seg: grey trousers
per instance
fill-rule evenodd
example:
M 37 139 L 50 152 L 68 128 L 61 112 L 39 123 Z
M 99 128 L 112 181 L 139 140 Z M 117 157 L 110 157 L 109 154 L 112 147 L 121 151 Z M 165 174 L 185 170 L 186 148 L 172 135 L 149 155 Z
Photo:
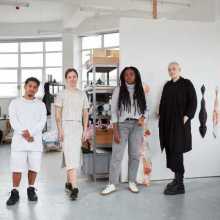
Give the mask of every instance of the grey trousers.
M 115 184 L 115 185 L 119 183 L 119 180 L 121 168 L 121 164 L 124 154 L 125 149 L 128 142 L 128 155 L 129 159 L 128 164 L 128 177 L 130 182 L 135 182 L 139 165 L 140 149 L 141 144 L 143 140 L 143 128 L 138 125 L 136 120 L 130 120 L 132 121 L 127 121 L 119 123 L 118 127 L 119 129 L 120 137 L 121 139 L 119 144 L 115 143 L 113 139 L 112 152 L 112 157 L 110 167 L 110 174 L 109 181 L 111 184 Z

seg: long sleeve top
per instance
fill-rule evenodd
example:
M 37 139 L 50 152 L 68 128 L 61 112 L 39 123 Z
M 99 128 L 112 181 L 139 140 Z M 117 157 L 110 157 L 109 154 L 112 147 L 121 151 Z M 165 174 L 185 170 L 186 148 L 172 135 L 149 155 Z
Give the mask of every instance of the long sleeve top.
M 119 113 L 118 105 L 118 101 L 120 89 L 120 87 L 116 87 L 113 92 L 111 103 L 111 122 L 113 123 L 122 122 L 126 120 L 126 118 L 132 118 L 137 119 L 144 115 L 139 113 L 138 111 L 135 111 L 134 101 L 133 97 L 134 91 L 134 85 L 127 85 L 130 96 L 131 104 L 131 108 L 130 112 L 127 111 L 122 109 L 121 113 L 120 111 Z M 146 119 L 147 115 L 147 111 L 146 109 L 144 116 Z
M 22 97 L 20 98 L 13 99 L 9 106 L 9 120 L 14 132 L 13 135 L 11 147 L 12 151 L 40 151 L 40 153 L 43 149 L 42 140 L 42 131 L 45 125 L 46 121 L 46 108 L 44 103 L 38 99 L 28 100 Z M 29 142 L 24 139 L 22 135 L 22 132 L 27 129 L 30 133 L 32 137 L 33 135 L 34 140 L 33 142 Z

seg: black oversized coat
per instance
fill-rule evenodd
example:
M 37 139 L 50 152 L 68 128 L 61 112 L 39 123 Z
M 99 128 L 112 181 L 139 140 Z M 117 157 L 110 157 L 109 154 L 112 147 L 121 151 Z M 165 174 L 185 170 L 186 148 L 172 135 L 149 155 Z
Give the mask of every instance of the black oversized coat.
M 172 152 L 181 153 L 189 152 L 192 148 L 191 123 L 191 121 L 195 114 L 197 106 L 197 98 L 195 89 L 193 85 L 190 80 L 181 78 L 175 82 L 169 80 L 164 86 L 160 103 L 159 112 L 159 133 L 160 139 L 161 149 L 168 149 Z M 189 120 L 184 124 L 183 120 L 184 116 L 188 116 Z

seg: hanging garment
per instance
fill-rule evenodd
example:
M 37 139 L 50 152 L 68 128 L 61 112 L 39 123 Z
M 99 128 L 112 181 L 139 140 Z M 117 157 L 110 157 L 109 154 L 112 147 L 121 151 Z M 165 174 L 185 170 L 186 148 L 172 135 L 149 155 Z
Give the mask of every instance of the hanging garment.
M 205 88 L 204 84 L 201 88 L 202 97 L 201 104 L 201 108 L 199 114 L 199 118 L 200 124 L 199 131 L 202 137 L 204 138 L 207 131 L 207 128 L 206 124 L 207 120 L 207 116 L 206 105 L 204 96 L 205 92 Z
M 152 165 L 150 153 L 150 146 L 148 140 L 148 136 L 150 135 L 150 131 L 148 130 L 147 129 L 144 133 L 143 142 L 140 149 L 140 161 L 137 176 L 137 183 L 142 184 L 146 186 L 149 186 L 150 184 L 150 177 L 152 169 Z
M 213 118 L 213 135 L 216 139 L 218 135 L 219 124 L 220 122 L 220 109 L 218 95 L 219 91 L 218 86 L 215 91 L 215 99 L 214 103 Z

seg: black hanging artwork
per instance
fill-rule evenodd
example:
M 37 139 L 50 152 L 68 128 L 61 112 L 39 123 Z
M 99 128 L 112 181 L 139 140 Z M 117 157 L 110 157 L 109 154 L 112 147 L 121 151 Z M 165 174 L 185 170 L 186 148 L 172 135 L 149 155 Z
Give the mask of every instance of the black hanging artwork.
M 207 113 L 206 108 L 205 104 L 206 105 L 204 97 L 205 89 L 206 89 L 204 85 L 201 88 L 202 97 L 201 102 L 201 108 L 199 113 L 199 117 L 200 125 L 199 130 L 202 137 L 204 138 L 207 130 L 206 121 L 207 123 Z

